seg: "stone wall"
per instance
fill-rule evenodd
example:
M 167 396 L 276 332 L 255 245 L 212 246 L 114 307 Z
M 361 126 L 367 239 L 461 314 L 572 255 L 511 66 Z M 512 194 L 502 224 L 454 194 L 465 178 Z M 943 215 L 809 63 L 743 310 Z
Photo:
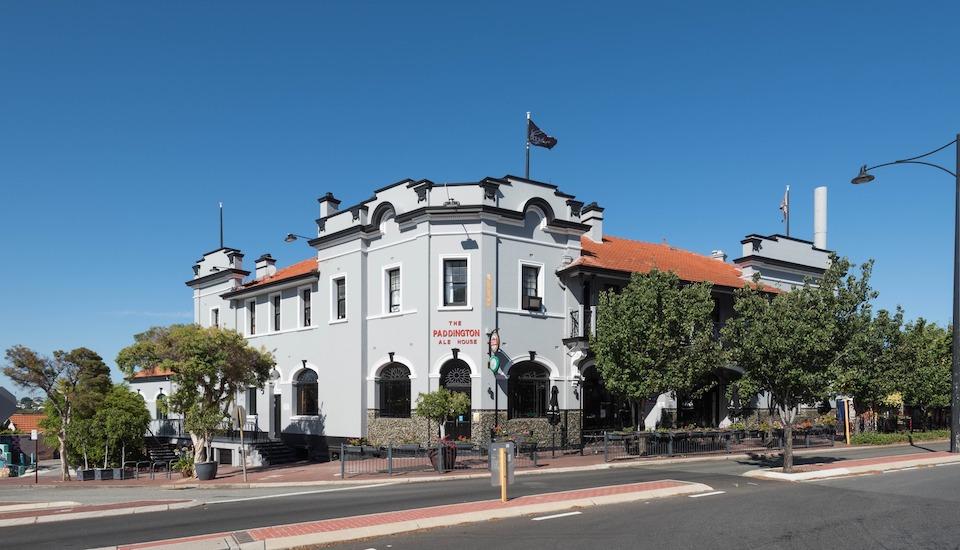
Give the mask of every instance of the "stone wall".
M 555 441 L 558 448 L 563 446 L 565 439 L 567 446 L 578 446 L 580 442 L 580 418 L 581 412 L 577 410 L 560 410 L 560 421 L 556 426 L 552 426 L 546 418 L 507 419 L 506 411 L 501 411 L 497 414 L 492 410 L 485 411 L 474 411 L 480 415 L 480 422 L 474 422 L 472 428 L 473 440 L 485 445 L 490 443 L 490 430 L 494 427 L 495 416 L 499 416 L 499 424 L 508 436 L 522 437 L 527 441 L 536 441 L 541 448 L 549 448 Z
M 367 410 L 367 433 L 366 438 L 371 444 L 376 445 L 415 443 L 425 444 L 436 439 L 435 435 L 437 428 L 435 424 L 411 412 L 411 418 L 400 418 L 380 417 L 375 410 Z
M 548 448 L 553 444 L 555 431 L 557 447 L 562 446 L 565 438 L 567 446 L 578 446 L 580 442 L 580 410 L 560 410 L 560 421 L 556 427 L 550 425 L 547 418 L 507 419 L 507 412 L 500 410 L 499 415 L 499 423 L 508 436 L 522 437 L 528 441 L 537 441 L 541 448 Z M 410 418 L 389 418 L 379 417 L 375 410 L 368 410 L 367 415 L 368 428 L 366 438 L 371 444 L 378 445 L 409 443 L 426 444 L 437 440 L 437 425 L 412 413 Z M 473 410 L 470 418 L 480 420 L 472 422 L 471 428 L 472 440 L 477 444 L 488 445 L 490 441 L 490 431 L 495 422 L 495 413 L 491 410 Z

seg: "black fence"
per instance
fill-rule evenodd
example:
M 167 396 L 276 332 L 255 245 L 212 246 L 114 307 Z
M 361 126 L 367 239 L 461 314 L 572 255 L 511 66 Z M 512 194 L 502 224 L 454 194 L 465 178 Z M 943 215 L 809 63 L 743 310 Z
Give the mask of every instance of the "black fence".
M 340 454 L 341 478 L 367 474 L 378 474 L 395 475 L 414 472 L 441 472 L 463 470 L 487 470 L 491 467 L 488 448 L 483 446 L 459 443 L 449 445 L 438 443 L 430 446 L 423 446 L 416 444 L 379 446 L 361 445 L 355 446 L 341 445 Z M 516 468 L 529 468 L 538 466 L 538 449 L 536 443 L 518 443 L 515 447 L 514 463 Z
M 783 449 L 783 430 L 775 430 L 771 432 L 753 430 L 733 431 L 719 431 L 671 432 L 605 432 L 601 441 L 594 436 L 591 441 L 585 441 L 585 452 L 596 454 L 602 453 L 607 462 L 620 459 L 688 455 L 728 454 Z M 814 428 L 805 430 L 793 430 L 792 437 L 794 448 L 823 447 L 833 446 L 835 442 L 835 431 L 831 428 Z

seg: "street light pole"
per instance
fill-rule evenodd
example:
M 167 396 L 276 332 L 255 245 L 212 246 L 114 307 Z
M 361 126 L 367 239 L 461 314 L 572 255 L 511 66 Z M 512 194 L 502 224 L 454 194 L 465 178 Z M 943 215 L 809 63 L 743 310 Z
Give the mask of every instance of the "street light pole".
M 960 453 L 960 133 L 957 133 L 955 140 L 939 148 L 924 154 L 909 158 L 881 164 L 872 167 L 862 166 L 858 175 L 850 181 L 854 184 L 863 184 L 872 181 L 875 177 L 867 172 L 876 168 L 897 164 L 920 164 L 939 169 L 953 176 L 955 181 L 955 218 L 952 329 L 952 365 L 951 376 L 950 453 Z M 954 144 L 956 151 L 955 171 L 951 171 L 940 165 L 918 160 L 934 154 L 950 146 Z
M 954 248 L 954 270 L 952 342 L 952 382 L 951 405 L 951 428 L 950 453 L 960 453 L 960 134 L 957 134 L 955 141 L 956 155 L 955 176 L 955 225 Z

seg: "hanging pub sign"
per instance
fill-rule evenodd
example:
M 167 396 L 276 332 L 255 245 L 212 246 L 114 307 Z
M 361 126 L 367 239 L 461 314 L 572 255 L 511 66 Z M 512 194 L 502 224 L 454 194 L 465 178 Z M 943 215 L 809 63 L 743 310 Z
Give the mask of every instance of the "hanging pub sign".
M 498 354 L 501 346 L 501 341 L 499 333 L 499 329 L 494 329 L 489 335 L 488 343 L 489 357 L 489 368 L 494 374 L 498 374 L 500 370 L 500 359 Z

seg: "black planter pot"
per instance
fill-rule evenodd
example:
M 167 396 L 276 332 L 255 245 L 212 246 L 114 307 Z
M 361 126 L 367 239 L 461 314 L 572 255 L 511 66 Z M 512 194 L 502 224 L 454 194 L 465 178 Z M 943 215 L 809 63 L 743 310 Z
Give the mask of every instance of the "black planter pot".
M 94 470 L 95 474 L 95 479 L 99 481 L 108 480 L 112 480 L 114 472 L 112 468 L 98 468 Z
M 216 478 L 218 463 L 214 461 L 210 461 L 208 462 L 201 462 L 194 465 L 196 475 L 198 480 L 211 480 Z
M 81 481 L 90 481 L 96 479 L 96 470 L 92 469 L 83 469 L 85 470 L 77 469 L 77 479 Z
M 457 450 L 456 446 L 452 445 L 448 446 L 442 446 L 443 458 L 443 470 L 441 470 L 440 465 L 438 462 L 438 453 L 436 448 L 430 448 L 427 453 L 428 458 L 430 461 L 433 468 L 439 471 L 445 471 L 454 469 L 456 462 Z

